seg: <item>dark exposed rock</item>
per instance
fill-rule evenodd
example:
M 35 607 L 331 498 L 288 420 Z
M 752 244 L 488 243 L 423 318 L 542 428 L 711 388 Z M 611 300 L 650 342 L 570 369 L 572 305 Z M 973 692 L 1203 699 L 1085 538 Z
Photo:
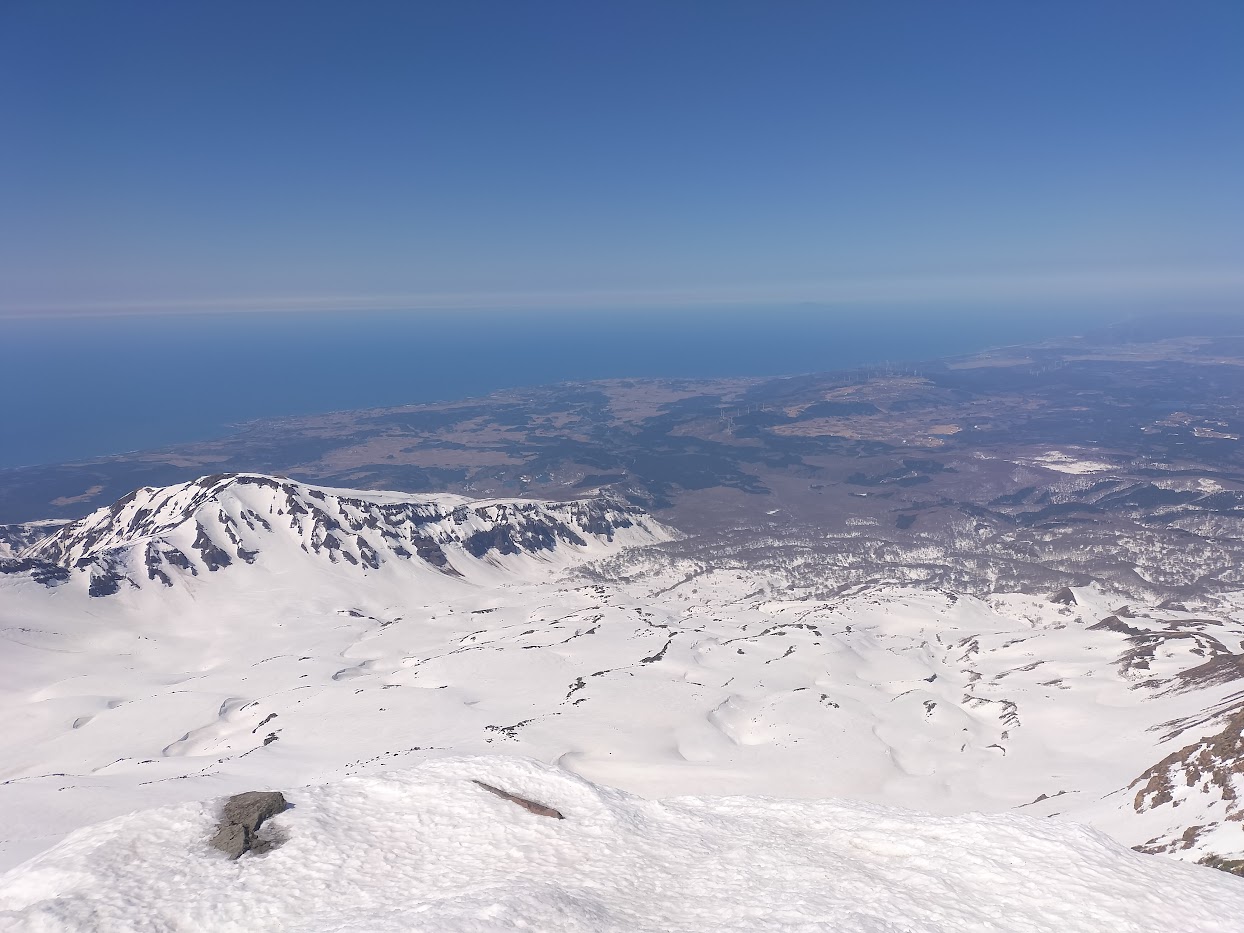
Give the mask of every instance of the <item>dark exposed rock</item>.
M 504 526 L 495 527 L 475 532 L 463 542 L 464 548 L 474 557 L 482 557 L 493 549 L 502 555 L 517 554 L 520 549 L 511 528 Z M 531 540 L 537 545 L 532 549 L 551 549 L 555 547 L 555 538 L 545 529 L 532 533 Z
M 95 597 L 102 597 L 112 595 L 119 591 L 121 583 L 125 578 L 121 573 L 111 570 L 91 574 L 88 596 Z
M 511 515 L 499 507 L 500 514 L 486 517 L 501 522 L 509 520 L 510 524 L 496 524 L 490 529 L 478 531 L 463 541 L 463 546 L 474 557 L 482 557 L 492 550 L 504 555 L 555 549 L 559 538 L 568 543 L 579 546 L 585 545 L 585 540 L 567 525 L 557 524 L 538 518 L 523 516 L 516 509 Z
M 258 834 L 266 820 L 286 810 L 289 806 L 282 793 L 274 791 L 254 791 L 236 795 L 226 800 L 216 831 L 209 843 L 235 860 L 247 852 L 263 853 L 278 845 L 280 841 L 277 837 L 268 835 L 262 836 Z
M 70 573 L 68 569 L 47 561 L 29 558 L 0 558 L 0 574 L 10 574 L 29 573 L 35 582 L 48 586 L 55 586 L 69 578 Z
M 190 572 L 194 575 L 197 575 L 197 571 L 187 556 L 179 549 L 170 547 L 163 551 L 163 557 L 171 565 Z
M 158 549 L 154 543 L 149 543 L 146 549 L 145 562 L 148 579 L 160 581 L 164 586 L 172 586 L 172 581 L 165 572 L 161 569 L 162 557 Z
M 412 539 L 412 543 L 419 557 L 433 566 L 453 574 L 457 573 L 449 565 L 447 557 L 440 545 L 428 537 L 417 536 Z
M 1215 655 L 1200 665 L 1179 672 L 1178 677 L 1185 689 L 1196 687 L 1205 687 L 1226 684 L 1244 678 L 1244 655 L 1227 652 Z
M 649 664 L 657 662 L 663 659 L 673 641 L 672 635 L 665 643 L 659 651 L 653 655 L 640 659 L 640 663 L 645 664 Z
M 581 529 L 590 534 L 601 535 L 612 542 L 614 530 L 632 527 L 633 523 L 624 512 L 635 511 L 609 502 L 610 508 L 606 508 L 605 503 L 598 501 L 583 504 L 575 510 L 574 517 Z
M 232 559 L 227 552 L 216 546 L 204 528 L 200 524 L 197 535 L 192 547 L 199 551 L 203 561 L 210 571 L 214 571 L 232 564 Z
M 1078 602 L 1073 591 L 1068 587 L 1063 587 L 1050 597 L 1050 602 L 1058 604 L 1069 605 L 1077 605 Z
M 374 569 L 379 569 L 381 561 L 379 554 L 369 543 L 365 538 L 360 535 L 356 539 L 356 545 L 358 549 L 361 561 L 364 565 Z
M 537 815 L 549 817 L 560 820 L 564 818 L 563 814 L 557 810 L 503 790 L 479 780 L 473 780 L 474 783 L 489 792 L 501 798 L 517 804 L 529 812 Z
M 280 791 L 254 791 L 235 795 L 227 800 L 222 811 L 224 821 L 246 825 L 254 830 L 259 828 L 265 820 L 287 809 L 289 805 Z
M 1129 625 L 1124 622 L 1116 615 L 1111 615 L 1088 627 L 1090 631 L 1106 630 L 1113 631 L 1131 636 L 1142 636 L 1146 633 L 1141 629 Z

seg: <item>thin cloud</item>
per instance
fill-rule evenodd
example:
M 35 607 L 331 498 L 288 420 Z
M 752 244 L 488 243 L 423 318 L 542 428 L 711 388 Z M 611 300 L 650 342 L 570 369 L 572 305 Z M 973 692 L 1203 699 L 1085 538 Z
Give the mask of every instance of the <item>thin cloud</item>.
M 1244 299 L 1244 267 L 1152 268 L 1138 269 L 874 277 L 823 282 L 644 289 L 620 289 L 422 292 L 351 295 L 343 294 L 108 300 L 0 307 L 0 318 L 138 314 L 352 311 L 575 310 L 775 304 L 815 304 L 829 306 L 944 304 L 948 302 L 979 303 L 1032 303 L 1078 301 Z

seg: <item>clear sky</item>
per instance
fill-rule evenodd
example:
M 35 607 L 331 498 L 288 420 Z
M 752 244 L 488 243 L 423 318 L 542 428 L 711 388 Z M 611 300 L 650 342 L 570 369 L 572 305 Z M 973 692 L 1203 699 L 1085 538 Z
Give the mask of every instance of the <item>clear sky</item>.
M 1157 294 L 1190 301 L 1244 298 L 1244 2 L 835 1 L 831 2 L 363 2 L 3 0 L 0 20 L 0 315 L 60 309 L 570 307 L 785 301 L 990 301 L 1023 296 L 1072 300 Z

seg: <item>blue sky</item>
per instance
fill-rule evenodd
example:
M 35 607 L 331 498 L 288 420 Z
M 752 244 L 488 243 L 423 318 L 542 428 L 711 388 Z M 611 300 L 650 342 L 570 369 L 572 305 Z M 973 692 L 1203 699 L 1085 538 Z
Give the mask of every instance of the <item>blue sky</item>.
M 82 2 L 10 0 L 0 6 L 0 316 L 61 311 L 452 307 L 609 307 L 739 302 L 938 303 L 953 302 L 1234 301 L 1244 290 L 1244 2 L 770 2 L 552 3 Z

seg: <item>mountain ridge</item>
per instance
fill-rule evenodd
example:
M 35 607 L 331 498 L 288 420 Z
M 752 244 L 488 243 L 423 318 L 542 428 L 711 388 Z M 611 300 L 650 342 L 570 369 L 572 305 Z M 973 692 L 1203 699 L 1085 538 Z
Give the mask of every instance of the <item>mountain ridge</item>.
M 54 585 L 85 574 L 92 597 L 114 596 L 124 584 L 136 589 L 153 582 L 166 586 L 241 563 L 252 564 L 274 543 L 296 543 L 309 557 L 374 570 L 394 560 L 449 576 L 469 572 L 475 562 L 494 563 L 515 555 L 533 557 L 570 549 L 586 554 L 619 543 L 652 543 L 669 539 L 673 533 L 638 508 L 607 497 L 559 502 L 509 499 L 473 499 L 447 494 L 423 495 L 331 489 L 255 473 L 225 473 L 167 487 L 143 487 L 81 519 L 56 526 L 48 535 L 25 545 L 8 564 L 8 572 L 39 571 Z

